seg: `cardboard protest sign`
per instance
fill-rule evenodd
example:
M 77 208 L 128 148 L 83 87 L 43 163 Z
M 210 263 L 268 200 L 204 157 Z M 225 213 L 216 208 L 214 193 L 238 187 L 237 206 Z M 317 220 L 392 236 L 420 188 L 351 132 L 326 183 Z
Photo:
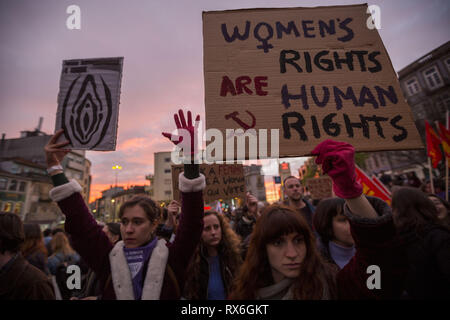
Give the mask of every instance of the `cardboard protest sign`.
M 367 4 L 357 5 L 305 8 L 252 9 L 203 12 L 205 102 L 206 110 L 206 129 L 217 128 L 226 136 L 226 129 L 254 129 L 260 138 L 262 129 L 279 129 L 279 157 L 308 155 L 317 144 L 327 139 L 331 139 L 350 143 L 359 151 L 393 150 L 423 148 L 422 143 L 413 121 L 411 110 L 404 98 L 395 72 L 377 29 L 367 27 L 374 25 L 367 11 Z
M 58 106 L 56 118 L 56 130 L 63 128 L 67 139 L 71 142 L 68 147 L 73 149 L 96 150 L 106 151 L 115 150 L 116 144 L 119 108 L 119 103 L 123 61 L 122 57 L 116 58 L 80 59 L 63 61 L 58 98 Z
M 330 177 L 326 176 L 321 176 L 323 177 L 307 179 L 306 184 L 306 185 L 310 193 L 313 200 L 319 199 L 323 199 L 333 197 L 332 185 L 332 181 Z
M 210 203 L 216 200 L 221 199 L 225 200 L 235 198 L 235 197 L 244 199 L 246 195 L 246 184 L 244 174 L 243 165 L 241 164 L 230 165 L 224 164 L 214 164 L 210 165 L 206 164 L 200 164 L 200 172 L 206 177 L 206 187 L 203 193 L 205 203 Z M 174 165 L 172 168 L 172 176 L 173 196 L 175 200 L 179 200 L 179 190 L 178 183 L 179 175 L 183 170 L 183 165 Z

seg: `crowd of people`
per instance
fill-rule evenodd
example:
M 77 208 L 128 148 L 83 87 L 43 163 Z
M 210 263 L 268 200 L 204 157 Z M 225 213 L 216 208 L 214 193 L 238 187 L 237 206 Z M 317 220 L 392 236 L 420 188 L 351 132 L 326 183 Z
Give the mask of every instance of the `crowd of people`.
M 164 210 L 149 197 L 137 196 L 123 203 L 119 211 L 120 223 L 99 224 L 93 217 L 80 194 L 81 188 L 75 180 L 68 180 L 61 168 L 50 173 L 54 186 L 49 195 L 66 217 L 64 229 L 42 232 L 37 224 L 24 224 L 16 214 L 0 213 L 0 299 L 149 300 L 161 299 L 214 300 L 237 299 L 318 300 L 345 299 L 450 299 L 450 242 L 449 203 L 441 196 L 422 189 L 420 181 L 394 188 L 391 205 L 377 198 L 366 196 L 356 178 L 353 147 L 346 143 L 327 140 L 318 145 L 312 152 L 323 171 L 332 179 L 335 198 L 322 199 L 314 205 L 304 197 L 301 181 L 292 175 L 282 182 L 287 199 L 279 203 L 262 205 L 250 192 L 243 201 L 245 205 L 228 215 L 213 211 L 204 212 L 203 191 L 206 184 L 197 164 L 187 163 L 179 177 L 180 201 L 173 201 Z M 51 139 L 45 148 L 49 168 L 61 163 L 68 151 L 65 147 L 69 142 L 57 142 L 64 132 L 60 129 Z M 82 272 L 81 289 L 67 289 L 65 273 L 69 265 L 78 265 Z M 175 116 L 176 128 L 188 130 L 193 138 L 196 132 L 190 111 L 186 120 L 181 110 Z M 381 272 L 381 287 L 368 286 L 368 269 L 375 265 Z M 165 133 L 175 144 L 183 142 Z M 190 152 L 195 155 L 193 144 Z

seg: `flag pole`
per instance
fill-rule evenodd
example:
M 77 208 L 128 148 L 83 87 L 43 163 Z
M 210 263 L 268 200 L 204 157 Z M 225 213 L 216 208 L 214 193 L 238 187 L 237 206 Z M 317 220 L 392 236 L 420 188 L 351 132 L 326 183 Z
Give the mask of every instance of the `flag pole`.
M 446 187 L 445 198 L 447 202 L 449 199 L 448 195 L 449 187 L 449 168 L 448 158 L 446 154 L 445 160 L 446 159 L 445 163 L 446 171 L 445 179 L 446 185 Z M 446 113 L 446 128 L 448 131 L 449 127 L 449 110 L 447 110 Z
M 428 162 L 430 178 L 431 190 L 434 195 L 435 191 L 433 181 L 433 177 L 432 168 L 431 159 L 432 158 L 428 157 Z

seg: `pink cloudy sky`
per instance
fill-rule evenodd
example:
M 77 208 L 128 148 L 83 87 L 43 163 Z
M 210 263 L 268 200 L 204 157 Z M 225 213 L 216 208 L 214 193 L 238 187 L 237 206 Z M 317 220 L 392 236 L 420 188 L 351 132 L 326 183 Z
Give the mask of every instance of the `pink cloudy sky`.
M 118 144 L 116 152 L 88 152 L 87 157 L 92 161 L 93 197 L 98 196 L 99 191 L 115 182 L 111 166 L 118 163 L 124 167 L 119 176 L 119 184 L 146 184 L 145 175 L 153 172 L 153 153 L 159 151 L 169 151 L 172 145 L 161 136 L 160 132 L 172 127 L 172 114 L 181 106 L 185 106 L 204 117 L 202 34 L 202 11 L 265 7 L 319 6 L 363 3 L 356 1 L 299 1 L 229 0 L 225 1 L 207 0 L 135 0 L 131 1 L 111 0 L 69 0 L 1 0 L 0 8 L 0 130 L 9 138 L 18 137 L 21 130 L 31 130 L 36 127 L 40 116 L 44 117 L 43 131 L 50 133 L 54 128 L 59 79 L 62 59 L 125 56 L 120 109 Z M 396 71 L 450 39 L 450 3 L 445 0 L 403 1 L 372 1 L 370 4 L 380 5 L 382 26 L 380 33 Z M 68 30 L 65 24 L 67 17 L 66 8 L 74 3 L 81 8 L 81 30 Z M 302 161 L 298 159 L 291 159 L 292 169 L 298 168 Z

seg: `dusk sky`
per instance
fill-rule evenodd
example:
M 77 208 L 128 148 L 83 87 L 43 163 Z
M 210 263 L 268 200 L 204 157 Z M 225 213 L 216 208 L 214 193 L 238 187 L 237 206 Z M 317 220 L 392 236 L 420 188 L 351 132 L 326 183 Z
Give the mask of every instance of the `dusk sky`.
M 93 197 L 98 196 L 100 191 L 114 184 L 113 164 L 119 164 L 124 167 L 119 176 L 119 184 L 148 184 L 144 176 L 153 172 L 153 152 L 170 151 L 173 145 L 160 134 L 173 128 L 173 114 L 183 105 L 204 118 L 202 11 L 251 8 L 290 7 L 306 7 L 365 3 L 360 1 L 327 1 L 201 0 L 184 1 L 178 0 L 134 0 L 130 1 L 82 0 L 0 0 L 0 133 L 5 133 L 7 138 L 18 138 L 21 130 L 33 130 L 37 126 L 40 116 L 44 117 L 42 130 L 48 134 L 54 131 L 62 60 L 68 59 L 124 56 L 124 66 L 121 93 L 117 147 L 115 152 L 87 152 L 87 158 L 92 161 L 93 184 L 91 191 Z M 450 39 L 450 0 L 393 0 L 368 2 L 381 7 L 381 28 L 379 32 L 396 71 L 404 67 Z M 67 7 L 74 4 L 81 8 L 81 30 L 67 30 Z M 297 169 L 303 161 L 299 159 L 290 159 L 292 169 Z

